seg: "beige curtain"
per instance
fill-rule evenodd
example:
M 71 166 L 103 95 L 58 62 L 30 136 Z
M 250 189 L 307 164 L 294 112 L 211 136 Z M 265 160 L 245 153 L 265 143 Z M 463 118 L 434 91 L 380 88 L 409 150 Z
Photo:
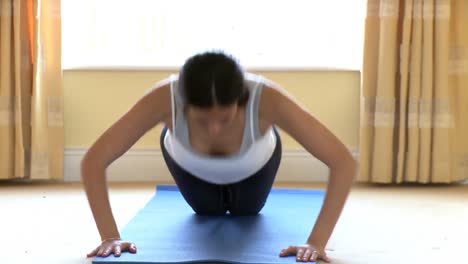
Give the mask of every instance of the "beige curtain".
M 362 182 L 391 183 L 411 182 L 424 183 L 449 183 L 468 179 L 468 0 L 368 0 L 368 5 L 365 29 L 364 59 L 362 79 L 361 125 L 360 132 L 360 174 L 358 180 Z
M 50 180 L 63 178 L 63 156 L 64 140 L 63 117 L 63 95 L 61 85 L 62 76 L 61 69 L 61 25 L 60 0 L 0 0 L 0 179 L 24 178 L 29 179 L 45 179 Z

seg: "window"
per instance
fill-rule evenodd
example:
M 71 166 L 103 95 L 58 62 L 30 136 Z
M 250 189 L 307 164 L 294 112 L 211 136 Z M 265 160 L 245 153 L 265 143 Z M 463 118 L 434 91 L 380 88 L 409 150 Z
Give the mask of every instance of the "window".
M 194 1 L 190 0 L 62 0 L 63 67 L 67 69 L 74 68 L 177 68 L 190 56 L 200 51 L 214 49 L 222 49 L 238 58 L 241 64 L 248 68 L 267 69 L 336 68 L 345 69 L 360 69 L 362 62 L 362 49 L 366 0 L 290 0 L 253 0 L 249 1 L 203 0 Z

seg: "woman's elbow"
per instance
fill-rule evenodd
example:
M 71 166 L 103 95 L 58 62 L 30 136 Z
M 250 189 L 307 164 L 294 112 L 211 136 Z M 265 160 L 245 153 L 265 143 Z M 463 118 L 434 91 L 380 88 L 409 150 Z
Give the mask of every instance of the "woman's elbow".
M 351 153 L 348 153 L 348 154 L 343 163 L 343 165 L 345 168 L 345 170 L 349 172 L 350 177 L 354 180 L 357 178 L 358 165 L 358 161 L 355 159 Z
M 341 157 L 335 160 L 330 168 L 332 170 L 341 171 L 340 175 L 344 174 L 349 175 L 349 177 L 353 180 L 356 178 L 357 174 L 358 166 L 358 162 L 353 156 L 350 152 L 346 152 L 339 156 Z
M 99 171 L 101 170 L 105 170 L 105 168 L 104 163 L 95 157 L 96 156 L 92 151 L 88 150 L 81 160 L 80 164 L 81 180 L 84 182 L 92 178 L 96 177 L 96 175 L 100 175 Z

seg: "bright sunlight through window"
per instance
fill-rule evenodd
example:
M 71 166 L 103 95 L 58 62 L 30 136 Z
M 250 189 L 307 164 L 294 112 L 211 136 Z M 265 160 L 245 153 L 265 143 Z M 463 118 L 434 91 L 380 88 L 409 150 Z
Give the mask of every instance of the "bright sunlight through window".
M 249 1 L 201 0 L 194 1 L 190 0 L 62 0 L 63 69 L 120 68 L 179 68 L 189 56 L 199 51 L 221 49 L 237 57 L 246 68 L 263 69 L 289 69 L 332 68 L 357 70 L 361 68 L 365 10 L 366 0 L 253 0 Z

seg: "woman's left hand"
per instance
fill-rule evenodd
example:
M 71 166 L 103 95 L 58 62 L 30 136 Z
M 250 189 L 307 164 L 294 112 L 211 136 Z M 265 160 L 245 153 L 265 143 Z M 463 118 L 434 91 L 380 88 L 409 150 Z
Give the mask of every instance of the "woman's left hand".
M 304 245 L 294 246 L 289 246 L 289 247 L 282 250 L 279 255 L 280 257 L 284 257 L 294 255 L 296 256 L 296 261 L 299 262 L 312 262 L 316 261 L 320 259 L 323 260 L 328 263 L 331 262 L 331 259 L 327 257 L 326 253 L 324 249 L 320 249 L 310 244 L 302 244 Z

